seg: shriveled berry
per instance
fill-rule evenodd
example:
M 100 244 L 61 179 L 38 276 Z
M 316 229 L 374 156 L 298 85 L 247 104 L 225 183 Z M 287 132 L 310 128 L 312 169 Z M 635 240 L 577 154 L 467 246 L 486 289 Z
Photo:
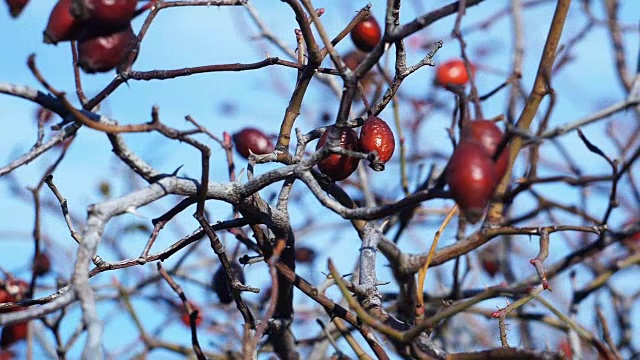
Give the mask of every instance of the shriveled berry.
M 86 73 L 107 72 L 122 64 L 126 59 L 132 48 L 135 42 L 136 36 L 130 26 L 124 29 L 108 35 L 87 38 L 78 42 L 78 64 Z
M 328 156 L 318 163 L 318 169 L 334 181 L 344 180 L 352 174 L 357 168 L 359 160 L 360 159 L 344 155 L 332 153 Z M 357 134 L 353 129 L 346 127 L 342 127 L 335 129 L 335 126 L 330 126 L 323 134 L 320 138 L 315 150 L 319 150 L 327 141 L 329 133 L 332 129 L 339 131 L 339 146 L 344 149 L 352 151 L 359 151 L 358 138 Z
M 351 38 L 355 46 L 359 49 L 365 52 L 370 52 L 380 41 L 382 37 L 382 32 L 378 23 L 374 17 L 372 16 L 355 25 L 351 32 Z
M 395 139 L 392 131 L 385 121 L 371 114 L 365 121 L 361 129 L 359 141 L 360 151 L 367 153 L 374 151 L 377 151 L 380 162 L 372 162 L 369 166 L 376 171 L 381 171 L 385 169 L 384 164 L 390 160 L 393 154 L 395 147 Z
M 461 133 L 461 141 L 474 141 L 480 143 L 493 158 L 496 151 L 503 139 L 504 135 L 503 133 L 493 121 L 485 120 L 477 120 L 468 123 L 463 129 Z M 508 146 L 505 146 L 496 160 L 496 172 L 499 180 L 504 176 L 509 160 L 509 153 Z
M 232 136 L 236 149 L 244 158 L 248 158 L 251 152 L 255 154 L 268 154 L 274 150 L 274 146 L 270 139 L 261 131 L 255 128 L 245 128 Z
M 23 10 L 26 5 L 28 4 L 29 0 L 5 0 L 9 8 L 10 14 L 13 18 L 14 18 L 18 17 Z
M 51 265 L 50 260 L 47 254 L 42 252 L 40 252 L 35 258 L 32 268 L 33 271 L 36 276 L 41 276 L 49 272 Z
M 212 288 L 217 295 L 221 303 L 226 304 L 233 302 L 233 298 L 228 280 L 225 272 L 223 267 L 219 267 L 217 271 L 214 274 L 212 281 Z M 245 277 L 241 265 L 236 262 L 230 262 L 230 266 L 233 274 L 241 283 L 245 283 Z
M 72 0 L 59 0 L 54 7 L 51 12 L 47 26 L 44 32 L 44 42 L 49 43 L 56 44 L 61 41 L 78 40 L 81 34 L 83 26 L 71 13 L 71 4 Z
M 126 25 L 133 19 L 136 10 L 137 0 L 72 0 L 73 4 L 71 10 L 72 13 L 78 20 L 90 22 L 93 26 L 110 27 L 120 27 Z
M 436 73 L 436 83 L 442 86 L 451 85 L 457 86 L 461 86 L 466 84 L 469 80 L 469 76 L 466 69 L 465 62 L 460 59 L 454 59 L 443 63 L 437 66 Z M 474 67 L 471 63 L 472 76 L 475 72 Z
M 498 181 L 495 165 L 491 158 L 482 145 L 476 142 L 461 142 L 455 150 L 452 155 L 447 166 L 445 177 L 446 181 L 450 188 L 453 197 L 459 206 L 466 219 L 472 223 L 476 223 L 482 218 L 484 210 L 490 201 Z

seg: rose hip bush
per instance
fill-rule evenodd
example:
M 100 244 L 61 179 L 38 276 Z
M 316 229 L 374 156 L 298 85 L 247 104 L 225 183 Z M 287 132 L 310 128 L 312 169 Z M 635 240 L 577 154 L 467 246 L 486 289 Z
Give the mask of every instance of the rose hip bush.
M 0 150 L 0 358 L 216 358 L 379 358 L 628 359 L 639 354 L 638 283 L 640 216 L 640 78 L 637 74 L 637 14 L 635 1 L 507 0 L 331 2 L 315 0 L 113 1 L 95 0 L 7 1 L 1 22 L 0 101 L 3 129 Z

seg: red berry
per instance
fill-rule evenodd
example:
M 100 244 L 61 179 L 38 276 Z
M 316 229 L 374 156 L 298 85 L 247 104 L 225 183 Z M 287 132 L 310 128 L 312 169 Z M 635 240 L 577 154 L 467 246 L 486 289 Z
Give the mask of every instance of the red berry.
M 5 303 L 11 302 L 15 302 L 16 299 L 4 289 L 0 288 L 0 304 Z M 0 310 L 0 312 L 4 312 L 2 311 Z
M 346 66 L 351 70 L 355 70 L 360 63 L 365 59 L 366 55 L 364 52 L 357 50 L 349 52 L 345 55 L 344 55 L 342 59 Z
M 454 59 L 443 63 L 438 66 L 436 70 L 436 83 L 437 83 L 443 86 L 448 85 L 459 85 L 457 86 L 465 85 L 469 81 L 469 77 L 466 69 L 464 61 L 460 59 Z M 472 76 L 475 72 L 475 67 L 471 64 Z
M 270 139 L 261 131 L 255 128 L 245 128 L 232 136 L 236 149 L 243 157 L 248 159 L 250 152 L 257 154 L 268 154 L 274 150 L 274 146 Z
M 493 246 L 488 246 L 479 252 L 479 257 L 483 270 L 493 278 L 500 270 L 500 260 L 499 253 L 497 248 Z
M 42 252 L 40 252 L 35 258 L 32 268 L 35 275 L 37 276 L 41 276 L 49 272 L 51 265 L 50 260 L 47 254 Z
M 197 316 L 195 320 L 195 324 L 197 328 L 201 323 L 202 321 L 202 312 L 199 306 L 194 303 L 190 301 L 189 302 L 190 306 L 193 311 L 198 311 Z M 183 305 L 182 307 L 181 305 L 181 309 L 180 311 L 181 315 L 180 320 L 181 318 L 181 321 L 185 326 L 190 327 L 190 316 L 187 312 Z
M 463 128 L 461 135 L 461 141 L 474 141 L 480 143 L 489 154 L 493 157 L 504 136 L 503 132 L 498 127 L 494 122 L 486 120 L 477 120 L 469 123 Z M 498 179 L 500 179 L 504 176 L 509 160 L 509 153 L 508 146 L 505 146 L 500 155 L 496 160 L 496 171 Z
M 381 163 L 371 163 L 370 167 L 376 171 L 380 171 L 384 170 L 384 164 L 390 160 L 393 154 L 395 147 L 395 139 L 392 131 L 385 121 L 371 114 L 365 121 L 361 129 L 359 141 L 360 151 L 367 153 L 374 151 L 377 151 Z
M 344 180 L 352 174 L 357 168 L 359 160 L 358 158 L 333 153 L 328 156 L 318 163 L 318 169 L 334 181 Z M 339 132 L 339 146 L 344 149 L 354 151 L 359 151 L 358 138 L 357 134 L 353 129 L 346 127 L 342 127 L 337 129 Z M 327 128 L 327 129 L 320 138 L 315 150 L 319 150 L 327 141 L 329 133 L 335 126 L 332 126 Z
M 215 273 L 212 280 L 212 288 L 217 295 L 221 303 L 225 304 L 229 304 L 233 302 L 233 298 L 227 277 L 223 267 L 219 267 Z M 233 274 L 242 284 L 246 281 L 244 275 L 242 266 L 235 262 L 230 262 L 230 266 Z
M 310 263 L 314 261 L 316 255 L 316 251 L 310 248 L 306 247 L 297 247 L 296 250 L 295 254 L 295 258 L 296 262 L 301 263 Z
M 465 217 L 469 222 L 474 223 L 478 222 L 483 216 L 484 209 L 490 201 L 498 181 L 494 162 L 481 144 L 474 142 L 461 142 L 455 150 L 452 155 L 447 166 L 445 178 L 449 186 L 454 199 L 459 206 Z
M 2 329 L 2 333 L 0 339 L 0 349 L 5 349 L 9 347 L 18 341 L 26 339 L 27 335 L 28 326 L 28 322 L 23 322 L 4 326 Z
M 136 10 L 137 0 L 73 0 L 73 5 L 71 11 L 76 18 L 82 21 L 87 21 L 94 25 L 105 27 L 119 27 L 127 25 L 133 18 Z
M 54 7 L 51 12 L 47 26 L 44 32 L 44 42 L 56 44 L 60 41 L 74 40 L 78 40 L 82 27 L 80 23 L 71 13 L 71 4 L 72 0 L 59 0 Z
M 382 37 L 381 29 L 378 23 L 374 17 L 372 16 L 355 25 L 351 32 L 351 38 L 356 47 L 362 51 L 369 52 L 379 43 Z
M 346 66 L 353 72 L 357 67 L 366 57 L 366 53 L 359 50 L 354 50 L 344 55 L 343 60 Z M 369 71 L 360 78 L 360 84 L 362 85 L 364 92 L 367 96 L 371 95 L 373 88 L 377 85 L 378 81 L 378 77 L 376 71 Z M 360 95 L 353 96 L 353 101 L 356 102 L 360 101 Z
M 10 13 L 13 18 L 14 18 L 18 17 L 25 7 L 29 1 L 30 0 L 5 0 L 9 8 Z
M 565 339 L 557 345 L 557 350 L 565 355 L 566 359 L 571 360 L 572 358 L 572 353 L 571 346 L 568 340 Z
M 131 27 L 129 27 L 111 34 L 103 36 L 91 37 L 78 41 L 78 64 L 86 73 L 106 72 L 111 70 L 122 64 L 126 59 L 135 43 L 136 37 Z

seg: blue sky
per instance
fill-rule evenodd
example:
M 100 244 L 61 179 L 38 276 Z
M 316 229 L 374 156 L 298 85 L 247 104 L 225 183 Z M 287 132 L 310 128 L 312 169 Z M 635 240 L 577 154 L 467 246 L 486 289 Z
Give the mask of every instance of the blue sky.
M 165 81 L 133 82 L 119 88 L 103 105 L 103 112 L 124 124 L 149 121 L 151 105 L 159 105 L 162 122 L 178 128 L 190 128 L 183 116 L 190 115 L 220 136 L 225 131 L 232 133 L 246 126 L 259 127 L 269 133 L 277 132 L 295 80 L 295 70 L 281 66 L 254 71 L 205 74 Z M 286 56 L 263 40 L 256 40 L 257 30 L 243 9 L 227 7 L 165 9 L 155 20 L 142 46 L 135 70 L 169 69 L 219 63 L 247 63 L 260 61 L 266 56 Z M 26 66 L 27 55 L 35 52 L 40 70 L 51 84 L 75 98 L 69 44 L 42 45 L 41 38 L 53 0 L 32 1 L 19 19 L 10 19 L 4 8 L 0 11 L 0 81 L 40 88 Z M 613 70 L 609 40 L 605 29 L 601 27 L 592 32 L 574 51 L 575 60 L 552 80 L 558 99 L 550 127 L 575 120 L 622 99 L 623 95 Z M 55 173 L 55 182 L 68 200 L 71 212 L 83 220 L 87 206 L 102 199 L 96 184 L 109 180 L 115 197 L 144 185 L 140 181 L 128 179 L 130 173 L 117 162 L 104 135 L 90 129 L 81 129 L 65 160 Z M 0 267 L 24 275 L 31 255 L 31 232 L 33 209 L 29 200 L 15 199 L 6 181 L 0 181 Z M 493 74 L 510 68 L 509 20 L 505 17 L 494 22 L 485 32 L 469 34 L 466 38 L 472 58 L 481 46 L 493 50 L 479 65 L 477 81 L 482 94 L 503 82 L 505 76 Z M 0 121 L 7 125 L 0 135 L 0 163 L 4 165 L 29 148 L 35 140 L 36 130 L 33 119 L 34 106 L 28 102 L 0 94 Z M 197 177 L 200 170 L 199 154 L 192 149 L 154 134 L 125 135 L 130 146 L 147 161 L 162 171 L 171 172 L 182 164 L 181 174 Z M 358 251 L 356 234 L 345 226 L 305 237 L 299 241 L 325 251 L 317 269 L 301 269 L 304 275 L 317 280 L 322 278 L 326 256 L 331 256 L 341 269 L 349 272 Z M 525 18 L 526 46 L 523 80 L 525 90 L 530 90 L 553 11 L 550 4 L 527 10 Z M 43 232 L 52 249 L 55 245 L 54 268 L 64 276 L 70 274 L 74 246 L 62 221 L 55 212 L 50 212 L 43 222 Z M 305 132 L 319 126 L 320 113 L 327 111 L 334 117 L 340 102 L 315 80 L 305 100 L 297 125 Z M 291 47 L 295 47 L 293 30 L 296 26 L 290 8 L 278 1 L 261 1 L 254 4 L 269 27 Z M 335 33 L 367 2 L 339 2 L 323 0 L 314 2 L 314 6 L 328 8 L 322 18 L 326 27 Z M 450 146 L 445 130 L 451 113 L 443 112 L 430 117 L 430 125 L 419 134 L 422 149 L 431 148 L 449 152 Z M 449 38 L 454 18 L 450 17 L 418 33 L 414 37 L 445 40 L 435 59 L 439 62 L 459 55 L 459 44 Z M 405 81 L 401 91 L 414 96 L 433 96 L 451 103 L 451 96 L 431 86 L 434 70 L 424 67 Z M 573 132 L 562 139 L 586 173 L 599 174 L 609 167 L 602 160 L 586 150 Z M 27 166 L 14 170 L 13 176 L 24 186 L 34 186 L 57 153 L 51 152 Z M 158 251 L 195 228 L 196 224 L 188 211 L 160 237 L 154 248 Z M 116 319 L 106 326 L 106 347 L 119 348 L 132 339 L 109 336 L 125 330 L 135 337 L 132 325 L 123 314 L 114 313 Z M 469 10 L 463 24 L 473 24 L 509 4 L 506 0 L 487 0 L 484 4 Z M 212 181 L 227 181 L 223 151 L 211 140 L 200 138 L 212 148 Z M 424 251 L 436 229 L 429 225 L 415 228 L 412 235 L 421 241 L 402 244 L 403 248 L 413 252 Z M 380 189 L 399 189 L 397 178 L 398 164 L 396 159 L 388 167 L 386 174 L 375 174 L 373 186 Z M 614 145 L 602 137 L 605 122 L 583 128 L 585 135 L 609 154 L 615 154 Z M 130 256 L 138 255 L 148 235 L 137 233 L 117 238 Z M 90 97 L 114 78 L 112 73 L 82 77 L 85 90 Z M 564 42 L 579 30 L 585 21 L 579 14 L 579 2 L 574 0 L 563 38 Z M 621 2 L 620 22 L 630 25 L 637 24 L 640 4 L 633 0 Z M 502 92 L 483 104 L 485 116 L 493 117 L 503 113 L 507 94 Z M 304 197 L 293 223 L 304 221 L 309 211 L 320 211 L 312 197 Z M 159 215 L 177 200 L 172 199 L 139 210 L 150 219 Z M 635 64 L 638 39 L 637 32 L 625 36 L 629 64 Z M 621 133 L 633 126 L 634 116 L 630 113 L 620 113 L 612 117 Z M 256 265 L 246 273 L 252 285 L 261 286 L 265 281 L 262 266 Z M 107 235 L 114 233 L 130 221 L 145 222 L 127 214 L 107 227 Z M 127 284 L 155 270 L 154 265 L 132 271 L 120 281 Z M 215 220 L 226 219 L 230 213 L 230 206 L 211 204 L 209 208 Z M 574 203 L 580 192 L 550 187 L 560 199 Z M 343 223 L 337 215 L 324 210 L 321 225 L 335 227 Z M 402 22 L 410 21 L 419 10 L 416 2 L 406 2 Z M 163 336 L 184 338 L 187 345 L 186 331 L 178 324 L 171 326 Z M 200 244 L 198 259 L 215 264 L 208 244 Z M 536 256 L 536 241 L 523 241 L 523 258 Z M 555 240 L 550 260 L 559 258 L 568 248 Z M 374 14 L 380 19 L 383 15 L 385 1 L 372 1 Z M 590 210 L 601 215 L 603 199 L 594 197 Z M 617 225 L 626 220 L 623 211 L 614 212 L 611 223 Z M 200 288 L 187 286 L 197 300 L 206 301 Z M 424 56 L 424 52 L 409 52 L 409 63 L 414 63 Z M 351 42 L 347 39 L 336 48 L 342 53 L 352 49 Z M 413 184 L 421 174 L 416 164 L 409 170 Z M 381 280 L 392 280 L 391 276 L 380 260 Z M 95 284 L 111 282 L 111 273 L 95 278 Z M 338 242 L 350 244 L 336 255 L 331 250 Z M 550 145 L 542 149 L 547 158 L 557 156 Z M 67 331 L 73 332 L 77 315 L 72 312 Z M 206 282 L 211 275 L 201 271 L 192 276 Z M 427 9 L 448 3 L 442 0 L 421 6 Z M 628 272 L 616 277 L 618 282 L 630 281 Z M 103 307 L 102 314 L 113 312 L 115 307 L 111 304 Z M 594 4 L 594 13 L 602 18 L 602 6 Z M 279 187 L 272 186 L 262 192 L 266 195 L 276 192 Z M 407 119 L 412 115 L 409 108 L 404 108 L 401 115 Z M 392 119 L 390 107 L 379 116 Z M 451 201 L 435 201 L 433 206 L 450 205 Z M 53 276 L 48 276 L 43 284 L 54 285 Z M 236 164 L 239 169 L 247 165 L 238 157 Z M 134 22 L 134 30 L 139 30 L 142 17 Z M 43 197 L 49 201 L 53 199 L 46 188 Z M 302 185 L 297 183 L 296 192 L 304 195 Z M 160 325 L 164 319 L 147 316 Z M 258 173 L 274 167 L 270 166 L 258 167 Z M 208 340 L 215 337 L 205 333 L 200 338 Z M 225 106 L 234 110 L 227 113 L 219 111 Z M 559 302 L 566 292 L 561 289 L 557 298 Z M 453 242 L 451 235 L 441 246 Z M 482 283 L 492 284 L 491 280 L 482 278 Z M 159 309 L 146 309 L 151 315 Z M 533 269 L 523 266 L 529 275 Z M 165 288 L 164 295 L 173 295 Z M 640 320 L 636 311 L 633 319 Z

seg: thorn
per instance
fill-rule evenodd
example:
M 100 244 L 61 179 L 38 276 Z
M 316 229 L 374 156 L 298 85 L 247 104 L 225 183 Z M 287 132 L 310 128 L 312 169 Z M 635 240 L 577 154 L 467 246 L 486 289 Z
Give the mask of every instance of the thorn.
M 171 176 L 177 176 L 178 171 L 185 165 L 183 164 L 181 165 L 172 172 Z
M 144 219 L 148 219 L 147 217 L 143 215 L 138 212 L 137 211 L 136 207 L 132 206 L 130 207 L 129 207 L 124 211 L 127 213 L 129 213 Z

